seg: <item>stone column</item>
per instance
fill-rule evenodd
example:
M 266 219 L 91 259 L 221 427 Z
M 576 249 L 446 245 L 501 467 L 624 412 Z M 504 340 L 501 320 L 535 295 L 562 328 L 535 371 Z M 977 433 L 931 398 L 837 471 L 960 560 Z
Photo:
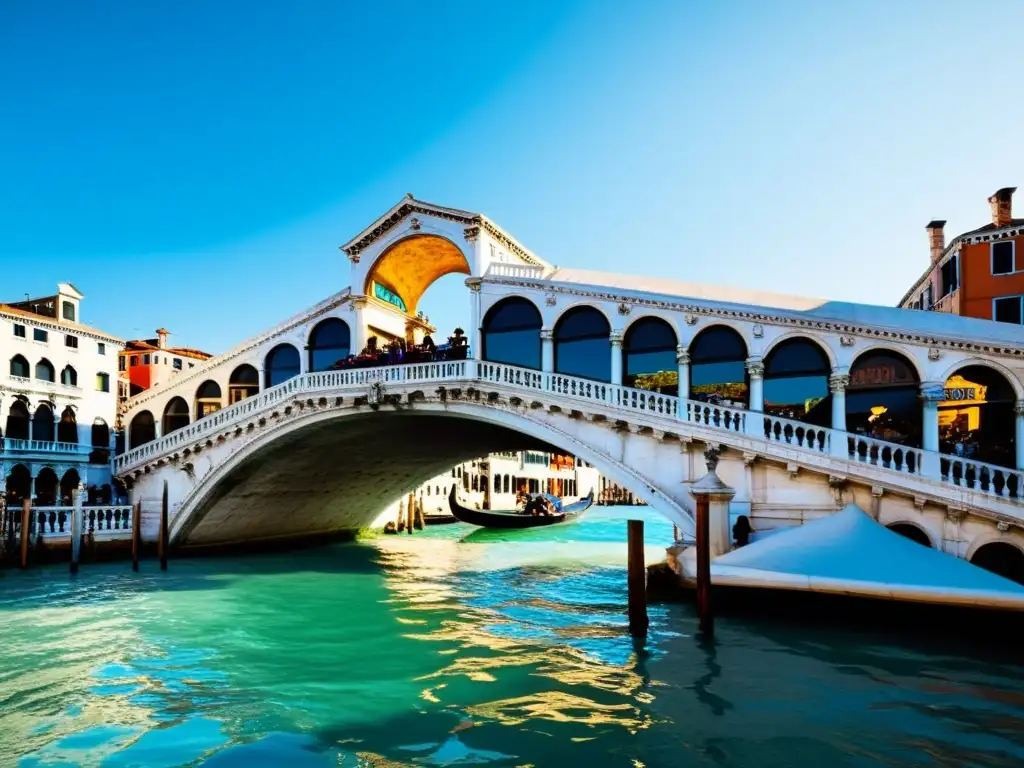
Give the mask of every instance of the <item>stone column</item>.
M 763 389 L 764 366 L 761 358 L 749 358 L 746 364 L 749 380 L 750 389 L 749 392 L 749 403 L 748 407 L 750 411 L 763 412 L 764 408 Z
M 611 384 L 621 386 L 623 381 L 623 361 L 622 344 L 623 338 L 621 332 L 612 332 L 609 337 L 610 343 L 611 365 Z
M 678 397 L 682 399 L 689 399 L 690 395 L 690 358 L 688 353 L 683 346 L 677 346 L 678 383 Z
M 7 423 L 7 418 L 10 400 L 5 399 L 4 392 L 0 389 L 0 430 L 2 430 L 4 435 L 6 435 Z M 0 450 L 3 450 L 3 440 L 0 438 Z M 0 489 L 0 495 L 2 495 L 2 489 Z M 2 531 L 0 531 L 0 535 L 2 535 Z
M 714 558 L 731 551 L 732 543 L 729 508 L 730 502 L 735 494 L 735 490 L 723 482 L 718 476 L 716 472 L 720 451 L 709 447 L 705 452 L 707 472 L 701 479 L 691 485 L 689 492 L 693 497 L 706 496 L 708 500 L 709 530 L 709 540 L 710 556 Z
M 266 389 L 266 374 L 265 365 L 262 361 L 257 369 L 258 375 L 258 385 L 260 393 Z
M 34 412 L 29 403 L 26 403 L 26 409 L 28 414 L 27 425 L 28 439 L 29 441 L 33 440 L 34 436 L 33 434 L 34 430 Z
M 832 408 L 831 429 L 845 432 L 847 428 L 846 419 L 846 389 L 850 381 L 850 375 L 834 372 L 829 379 L 829 386 L 832 396 Z
M 920 384 L 920 398 L 922 402 L 922 448 L 927 451 L 939 452 L 939 444 L 938 403 L 942 400 L 944 387 L 942 383 L 928 382 Z
M 1024 400 L 1018 400 L 1015 405 L 1014 411 L 1015 415 L 1015 439 L 1016 465 L 1018 469 L 1024 469 Z
M 53 408 L 53 417 L 54 421 L 53 438 L 52 442 L 56 445 L 58 442 L 59 427 L 61 418 L 61 410 L 54 401 L 52 404 Z
M 482 282 L 481 278 L 470 277 L 465 280 L 465 284 L 470 289 L 471 299 L 471 325 L 469 333 L 469 358 L 478 360 L 482 359 L 481 341 L 482 337 L 481 332 L 482 319 L 481 308 L 482 299 L 481 290 Z
M 553 329 L 542 328 L 540 334 L 542 353 L 542 358 L 541 369 L 543 372 L 550 373 L 554 371 L 554 350 Z

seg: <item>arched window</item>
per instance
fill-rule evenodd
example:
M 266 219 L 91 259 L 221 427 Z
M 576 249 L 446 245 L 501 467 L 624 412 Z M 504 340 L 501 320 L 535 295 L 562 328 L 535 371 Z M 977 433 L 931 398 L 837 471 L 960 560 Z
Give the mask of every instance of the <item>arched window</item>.
M 59 504 L 64 505 L 69 505 L 73 504 L 73 496 L 75 489 L 77 489 L 81 481 L 78 471 L 74 468 L 69 468 L 61 478 L 59 486 L 60 490 Z
M 19 464 L 15 464 L 11 469 L 5 480 L 5 490 L 8 496 L 8 505 L 15 504 L 20 505 L 24 499 L 28 497 L 31 487 L 31 472 L 26 466 Z
M 1010 468 L 1016 467 L 1015 428 L 1014 408 L 1016 395 L 1008 380 L 999 372 L 986 366 L 971 365 L 958 369 L 945 383 L 943 399 L 939 404 L 940 451 L 945 453 Z
M 79 442 L 78 437 L 78 428 L 74 411 L 69 405 L 63 411 L 57 427 L 57 441 L 61 443 L 77 444 Z
M 32 434 L 33 440 L 54 442 L 54 418 L 52 409 L 46 404 L 40 404 L 37 408 L 33 417 Z
M 93 449 L 89 458 L 90 463 L 97 464 L 108 464 L 110 457 L 110 434 L 109 427 L 103 419 L 95 419 L 91 428 L 91 444 Z
M 15 377 L 24 378 L 30 378 L 30 367 L 28 361 L 22 355 L 15 355 L 10 361 L 10 375 Z
M 181 397 L 174 397 L 169 401 L 165 407 L 162 418 L 162 434 L 166 435 L 186 426 L 190 423 L 190 411 L 187 402 Z
M 128 448 L 133 449 L 152 441 L 155 440 L 155 422 L 152 413 L 147 410 L 144 410 L 135 415 L 132 419 L 129 426 L 129 443 Z
M 919 378 L 913 365 L 902 354 L 886 351 L 868 351 L 858 356 L 850 370 L 850 382 L 846 394 L 847 428 L 849 432 L 866 435 L 893 443 L 917 447 L 921 447 L 921 432 L 922 410 L 919 398 Z
M 55 371 L 54 367 L 47 359 L 43 358 L 35 365 L 35 379 L 48 382 L 55 382 Z
M 749 391 L 746 367 L 747 351 L 745 343 L 739 333 L 730 327 L 717 325 L 699 332 L 689 346 L 691 387 L 691 399 L 727 405 L 739 405 L 744 407 L 748 404 Z
M 271 387 L 284 382 L 300 374 L 300 363 L 299 352 L 294 346 L 287 344 L 281 344 L 272 349 L 265 359 L 266 386 Z
M 195 401 L 196 403 L 196 416 L 197 420 L 213 413 L 221 409 L 222 405 L 221 396 L 222 396 L 221 389 L 218 383 L 211 380 L 207 380 L 197 388 Z
M 889 530 L 926 547 L 931 548 L 931 543 L 927 534 L 919 527 L 913 524 L 907 523 L 895 523 L 887 526 Z
M 64 385 L 75 387 L 77 386 L 77 372 L 72 366 L 68 365 L 61 371 L 61 383 Z
M 678 393 L 677 337 L 671 325 L 663 319 L 652 317 L 643 317 L 629 326 L 623 340 L 623 383 L 627 386 L 674 395 Z
M 38 506 L 54 506 L 57 502 L 57 497 L 59 489 L 59 479 L 54 470 L 49 467 L 45 467 L 37 473 L 35 480 L 35 493 Z
M 827 356 L 818 344 L 806 338 L 792 338 L 781 342 L 770 350 L 764 361 L 764 409 L 766 413 L 825 427 L 831 426 L 831 402 L 829 390 L 829 377 L 832 369 Z
M 316 325 L 310 334 L 308 346 L 309 366 L 309 371 L 322 371 L 330 369 L 334 364 L 343 360 L 350 354 L 351 338 L 349 326 L 343 320 L 336 318 L 327 318 Z
M 255 395 L 259 393 L 259 376 L 256 368 L 248 364 L 244 364 L 235 368 L 231 374 L 228 385 L 229 395 L 229 406 L 242 400 Z
M 973 564 L 1011 580 L 1024 584 L 1024 552 L 1012 544 L 1005 542 L 992 542 L 982 546 L 975 552 L 970 561 Z
M 16 399 L 12 403 L 7 417 L 5 433 L 7 438 L 25 440 L 29 439 L 29 430 L 30 416 L 29 411 L 25 403 L 21 400 Z
M 568 311 L 557 321 L 554 331 L 555 372 L 607 382 L 611 381 L 610 334 L 610 325 L 606 317 L 597 309 L 589 306 L 581 306 Z
M 490 308 L 483 321 L 481 334 L 484 360 L 539 370 L 541 366 L 541 334 L 542 320 L 540 312 L 532 302 L 520 297 L 512 297 L 500 301 Z

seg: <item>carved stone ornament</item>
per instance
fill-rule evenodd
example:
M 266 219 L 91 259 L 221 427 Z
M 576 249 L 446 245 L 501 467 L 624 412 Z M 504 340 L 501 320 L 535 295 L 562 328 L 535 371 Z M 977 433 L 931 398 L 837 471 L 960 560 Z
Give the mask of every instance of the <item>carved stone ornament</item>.
M 379 406 L 383 400 L 383 385 L 379 382 L 374 382 L 370 387 L 368 391 L 367 398 L 368 403 L 372 406 Z
M 1009 530 L 1010 526 L 1009 522 L 1005 521 L 1000 521 L 996 523 L 996 528 L 1001 532 L 1006 532 Z
M 928 359 L 931 361 L 938 361 L 942 356 L 942 352 L 939 348 L 935 347 L 931 347 L 928 352 Z
M 841 392 L 845 392 L 850 383 L 850 376 L 847 374 L 834 374 L 829 377 L 829 386 L 830 390 L 833 394 Z
M 540 332 L 540 337 L 542 341 L 553 341 L 553 329 L 547 328 L 542 328 Z
M 690 365 L 690 357 L 688 351 L 680 347 L 677 350 L 676 358 L 677 364 L 682 365 Z
M 557 301 L 555 296 L 553 293 L 549 293 L 545 295 L 545 304 L 550 307 L 556 306 Z
M 755 338 L 763 338 L 764 332 L 763 325 L 759 323 L 755 323 L 752 328 L 752 333 Z
M 618 304 L 618 314 L 625 316 L 629 315 L 631 311 L 631 306 L 627 303 L 623 302 Z
M 1024 415 L 1024 400 L 1017 400 L 1014 406 L 1014 413 L 1017 415 Z
M 721 446 L 712 444 L 708 444 L 704 452 L 704 458 L 708 472 L 715 472 L 717 468 L 722 450 Z
M 765 370 L 763 362 L 761 359 L 747 361 L 746 365 L 748 373 L 751 378 L 763 378 Z
M 692 326 L 696 324 L 699 319 L 697 315 L 687 314 L 685 320 L 686 324 Z
M 948 508 L 946 512 L 946 517 L 949 522 L 955 525 L 958 525 L 964 517 L 964 510 L 952 508 Z
M 844 336 L 840 336 L 840 342 L 841 346 L 846 347 L 852 347 L 855 343 L 855 337 L 847 335 L 842 335 Z
M 481 291 L 482 283 L 482 278 L 476 277 L 470 277 L 465 280 L 465 285 L 474 293 L 478 293 Z
M 936 403 L 943 401 L 945 392 L 943 383 L 927 382 L 921 384 L 919 395 L 920 399 L 927 402 Z
M 611 332 L 609 335 L 611 346 L 616 347 L 621 346 L 623 340 L 623 336 L 621 332 Z
M 410 219 L 410 229 L 417 231 L 421 229 L 421 223 L 419 219 L 415 217 Z
M 478 238 L 480 230 L 480 226 L 471 226 L 464 229 L 464 237 L 467 242 L 473 242 Z

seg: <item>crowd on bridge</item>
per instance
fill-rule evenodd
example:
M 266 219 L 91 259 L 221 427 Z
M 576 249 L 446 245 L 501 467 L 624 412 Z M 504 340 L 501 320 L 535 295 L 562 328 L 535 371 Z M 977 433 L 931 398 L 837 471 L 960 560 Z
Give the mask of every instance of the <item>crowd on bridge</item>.
M 468 339 L 462 328 L 456 328 L 445 344 L 437 345 L 430 335 L 426 335 L 420 344 L 408 344 L 402 339 L 395 339 L 381 346 L 376 336 L 370 336 L 367 345 L 358 355 L 351 354 L 333 364 L 332 368 L 340 370 L 381 366 L 467 359 L 469 351 Z

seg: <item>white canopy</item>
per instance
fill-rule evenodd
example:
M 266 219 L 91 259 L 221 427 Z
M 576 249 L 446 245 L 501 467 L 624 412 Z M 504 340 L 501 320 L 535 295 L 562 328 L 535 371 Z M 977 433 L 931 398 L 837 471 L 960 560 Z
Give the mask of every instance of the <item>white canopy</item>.
M 813 591 L 900 600 L 1019 609 L 1024 610 L 1024 587 L 948 554 L 921 545 L 889 530 L 876 522 L 853 503 L 836 514 L 782 531 L 717 558 L 711 564 L 713 584 Z M 683 554 L 682 565 L 686 577 L 693 578 L 695 571 L 695 549 L 691 548 Z

